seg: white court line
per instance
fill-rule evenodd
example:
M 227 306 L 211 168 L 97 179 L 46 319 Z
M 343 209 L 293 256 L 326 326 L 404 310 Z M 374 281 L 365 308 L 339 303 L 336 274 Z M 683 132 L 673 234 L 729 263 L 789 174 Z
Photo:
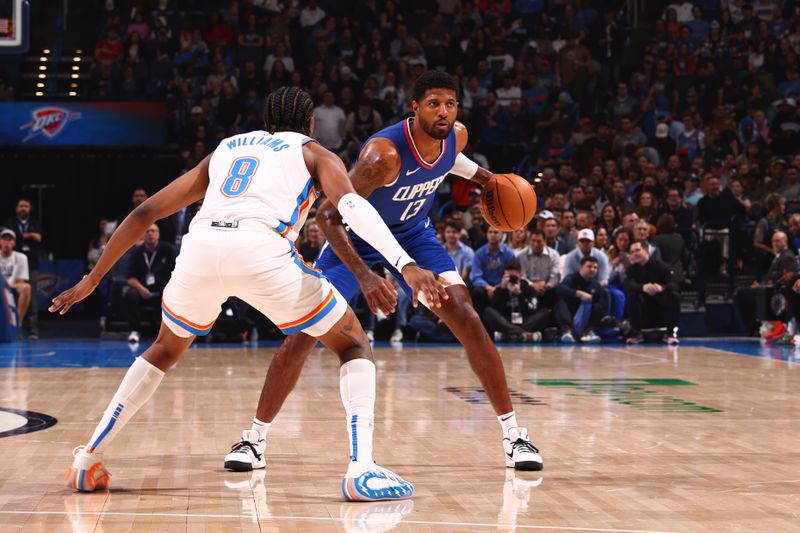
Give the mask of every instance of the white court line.
M 607 350 L 626 354 L 651 360 L 650 361 L 628 364 L 627 367 L 654 365 L 660 363 L 669 363 L 669 355 L 653 355 L 635 352 L 631 349 L 632 347 L 621 348 L 607 347 Z
M 145 516 L 175 518 L 211 518 L 240 520 L 244 517 L 239 514 L 210 514 L 178 513 L 90 512 L 33 511 L 16 511 L 0 510 L 0 515 L 31 515 L 82 516 L 107 516 L 140 517 Z M 592 531 L 606 533 L 677 533 L 668 531 L 577 527 L 549 525 L 514 525 L 519 529 L 546 530 L 579 531 Z M 370 517 L 370 523 L 383 522 L 400 525 L 405 524 L 440 526 L 482 527 L 506 527 L 501 523 L 456 522 L 446 521 L 402 520 L 378 520 Z M 358 519 L 348 519 L 332 517 L 282 516 L 269 516 L 258 519 L 263 522 L 274 520 L 288 521 L 293 520 L 348 522 L 358 521 Z
M 764 356 L 745 354 L 733 351 L 717 348 L 705 346 L 693 346 L 693 348 L 700 347 L 698 348 L 718 354 L 731 355 L 741 357 L 747 357 L 754 360 L 771 361 L 769 362 L 786 363 L 790 368 L 799 363 L 797 361 L 776 359 Z M 796 354 L 794 358 L 798 358 Z

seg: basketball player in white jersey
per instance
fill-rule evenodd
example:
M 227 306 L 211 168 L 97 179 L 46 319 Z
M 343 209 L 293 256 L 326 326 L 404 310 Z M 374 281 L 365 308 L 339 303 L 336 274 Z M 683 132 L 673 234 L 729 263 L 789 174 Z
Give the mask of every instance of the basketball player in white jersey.
M 155 220 L 166 217 L 204 197 L 204 203 L 191 225 L 162 300 L 163 319 L 157 340 L 131 366 L 86 445 L 77 447 L 66 481 L 67 486 L 84 492 L 109 487 L 110 476 L 101 463 L 100 453 L 157 388 L 163 376 L 198 335 L 208 334 L 225 300 L 233 294 L 263 313 L 287 334 L 300 331 L 317 338 L 340 356 L 340 394 L 347 413 L 347 429 L 352 457 L 340 489 L 348 500 L 391 500 L 411 498 L 414 486 L 372 462 L 372 439 L 376 382 L 372 353 L 366 335 L 345 300 L 320 272 L 307 265 L 294 249 L 293 241 L 315 199 L 322 191 L 339 208 L 346 222 L 386 257 L 419 296 L 437 304 L 448 296 L 432 272 L 418 267 L 398 243 L 373 207 L 355 192 L 340 159 L 313 141 L 313 104 L 308 94 L 295 88 L 283 87 L 268 96 L 264 113 L 265 129 L 227 138 L 198 165 L 136 208 L 116 230 L 94 269 L 77 284 L 52 300 L 51 312 L 66 313 L 72 305 L 88 296 L 117 260 Z

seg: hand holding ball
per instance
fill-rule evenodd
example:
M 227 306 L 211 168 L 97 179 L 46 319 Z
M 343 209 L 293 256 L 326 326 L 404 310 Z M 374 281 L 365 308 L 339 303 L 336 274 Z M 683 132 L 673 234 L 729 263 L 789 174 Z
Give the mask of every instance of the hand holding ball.
M 537 208 L 537 198 L 533 186 L 520 176 L 513 174 L 495 174 L 493 178 L 486 184 L 481 194 L 480 205 L 481 212 L 486 221 L 493 227 L 505 232 L 512 231 L 526 226 L 535 215 Z

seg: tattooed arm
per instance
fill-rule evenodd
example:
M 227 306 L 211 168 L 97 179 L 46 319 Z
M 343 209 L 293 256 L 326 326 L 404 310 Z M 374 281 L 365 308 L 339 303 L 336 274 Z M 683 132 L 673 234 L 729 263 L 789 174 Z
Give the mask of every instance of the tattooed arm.
M 335 206 L 330 200 L 325 199 L 318 209 L 316 219 L 329 244 L 338 257 L 355 276 L 371 310 L 375 312 L 379 310 L 386 314 L 393 312 L 396 304 L 396 291 L 389 281 L 371 271 L 355 249 L 343 223 L 342 218 Z M 366 144 L 362 150 L 358 160 L 349 174 L 354 189 L 360 196 L 367 198 L 375 190 L 396 178 L 400 170 L 400 157 L 394 144 L 387 139 L 376 138 Z

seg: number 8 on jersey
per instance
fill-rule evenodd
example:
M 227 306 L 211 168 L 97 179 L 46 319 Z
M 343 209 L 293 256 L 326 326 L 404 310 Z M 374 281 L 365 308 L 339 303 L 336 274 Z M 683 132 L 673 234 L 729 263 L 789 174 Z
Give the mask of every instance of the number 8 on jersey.
M 257 169 L 260 161 L 254 157 L 239 157 L 233 161 L 229 172 L 221 187 L 221 191 L 224 196 L 231 198 L 239 196 L 245 192 L 249 186 L 251 180 Z

